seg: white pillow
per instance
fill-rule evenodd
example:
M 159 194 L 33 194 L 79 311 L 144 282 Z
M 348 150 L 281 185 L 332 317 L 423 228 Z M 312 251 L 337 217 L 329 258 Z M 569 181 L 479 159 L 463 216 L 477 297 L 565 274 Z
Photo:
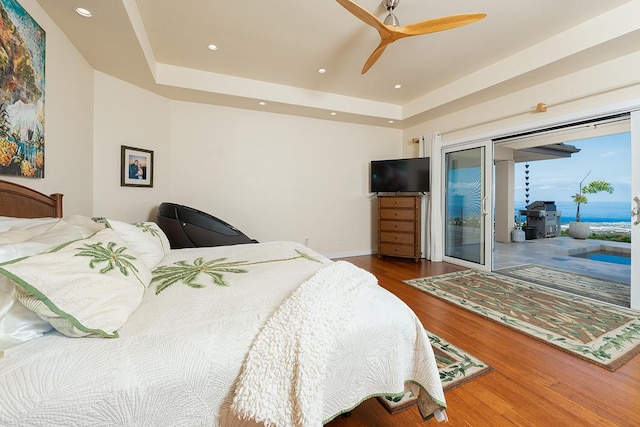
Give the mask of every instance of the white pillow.
M 36 225 L 49 223 L 58 221 L 59 218 L 48 217 L 44 218 L 18 218 L 14 217 L 0 216 L 0 232 L 6 231 L 14 227 L 23 227 Z
M 53 329 L 50 323 L 42 319 L 36 314 L 25 307 L 17 301 L 17 296 L 13 282 L 4 277 L 0 277 L 0 352 L 26 341 L 39 337 Z
M 94 218 L 95 221 L 103 223 L 108 227 L 113 229 L 118 235 L 130 245 L 135 252 L 139 254 L 150 269 L 154 269 L 166 255 L 170 249 L 170 244 L 168 239 L 165 234 L 155 222 L 140 222 L 132 224 L 116 220 L 101 218 Z
M 10 229 L 0 233 L 0 262 L 20 257 L 33 255 L 57 245 L 61 244 L 74 240 L 85 238 L 104 228 L 105 224 L 97 224 L 89 218 L 77 215 L 55 219 L 56 221 L 40 223 L 35 223 L 25 226 L 14 226 Z
M 58 246 L 45 253 L 0 264 L 0 274 L 15 282 L 19 301 L 28 308 L 53 325 L 59 332 L 72 337 L 91 336 L 118 337 L 117 331 L 139 305 L 151 278 L 150 270 L 137 254 L 111 229 L 106 228 L 87 238 Z
M 63 218 L 28 219 L 0 217 L 0 226 L 11 223 L 10 229 L 0 233 L 0 262 L 33 255 L 58 245 L 74 240 L 85 238 L 104 228 L 104 224 L 97 224 L 89 218 L 80 216 L 71 216 Z M 52 329 L 51 324 L 23 306 L 18 300 L 13 283 L 4 277 L 0 277 L 0 352 L 15 345 L 41 336 Z

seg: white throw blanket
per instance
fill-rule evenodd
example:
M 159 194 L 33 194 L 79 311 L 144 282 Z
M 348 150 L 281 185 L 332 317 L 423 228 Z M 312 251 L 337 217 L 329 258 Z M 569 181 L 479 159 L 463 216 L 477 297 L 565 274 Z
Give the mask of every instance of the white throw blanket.
M 327 371 L 327 359 L 347 318 L 354 297 L 360 288 L 377 284 L 376 278 L 370 273 L 344 261 L 339 261 L 322 269 L 292 293 L 265 324 L 250 348 L 243 366 L 235 392 L 232 409 L 238 416 L 263 423 L 267 426 L 289 427 L 316 427 L 322 425 L 322 410 L 323 386 Z

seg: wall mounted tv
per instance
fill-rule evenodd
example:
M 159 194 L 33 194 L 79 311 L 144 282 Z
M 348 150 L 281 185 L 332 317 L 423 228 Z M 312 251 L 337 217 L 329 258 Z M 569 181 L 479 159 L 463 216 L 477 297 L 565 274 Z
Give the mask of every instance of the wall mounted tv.
M 430 159 L 427 157 L 423 158 L 415 158 L 371 161 L 370 172 L 370 193 L 393 192 L 429 192 L 430 188 Z

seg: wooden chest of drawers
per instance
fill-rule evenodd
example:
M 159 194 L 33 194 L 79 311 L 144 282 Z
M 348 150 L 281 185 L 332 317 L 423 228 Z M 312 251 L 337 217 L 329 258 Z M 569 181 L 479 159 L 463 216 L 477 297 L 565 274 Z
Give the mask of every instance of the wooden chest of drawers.
M 421 201 L 420 196 L 378 196 L 378 252 L 379 256 L 391 256 L 413 258 L 417 261 L 421 258 L 420 247 L 421 212 L 420 205 Z

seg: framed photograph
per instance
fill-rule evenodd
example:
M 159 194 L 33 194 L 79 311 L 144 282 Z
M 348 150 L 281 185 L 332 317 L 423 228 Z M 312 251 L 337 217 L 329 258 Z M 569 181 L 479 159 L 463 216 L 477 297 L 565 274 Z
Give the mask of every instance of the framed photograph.
M 144 187 L 153 187 L 153 151 L 126 146 L 121 146 L 121 186 Z

